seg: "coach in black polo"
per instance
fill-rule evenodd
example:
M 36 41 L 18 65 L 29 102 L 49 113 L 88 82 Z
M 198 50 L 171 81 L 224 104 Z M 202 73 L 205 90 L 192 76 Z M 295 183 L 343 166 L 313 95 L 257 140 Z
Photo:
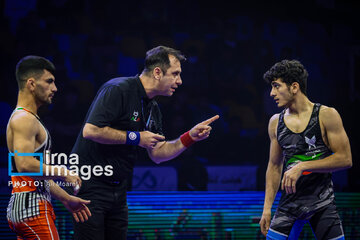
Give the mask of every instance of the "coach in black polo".
M 127 179 L 132 176 L 134 162 L 137 158 L 137 151 L 139 147 L 146 148 L 149 156 L 156 164 L 173 159 L 180 154 L 193 143 L 207 138 L 211 130 L 209 124 L 218 119 L 218 115 L 196 125 L 189 131 L 183 134 L 177 139 L 170 141 L 165 140 L 162 131 L 162 119 L 160 110 L 154 98 L 156 96 L 172 96 L 176 89 L 182 84 L 181 73 L 181 62 L 186 58 L 177 50 L 162 46 L 149 50 L 146 54 L 144 69 L 140 76 L 116 78 L 105 83 L 99 90 L 87 114 L 84 126 L 78 137 L 73 149 L 79 156 L 81 166 L 91 166 L 92 172 L 95 167 L 97 176 L 93 175 L 88 181 L 84 181 L 80 190 L 78 196 L 91 200 L 89 207 L 92 215 L 86 223 L 74 223 L 75 239 L 126 239 L 128 220 L 128 214 L 126 198 Z

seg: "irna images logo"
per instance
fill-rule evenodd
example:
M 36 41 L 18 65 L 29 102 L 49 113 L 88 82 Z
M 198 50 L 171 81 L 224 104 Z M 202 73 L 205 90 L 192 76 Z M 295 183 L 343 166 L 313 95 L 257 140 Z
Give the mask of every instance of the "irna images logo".
M 14 152 L 15 153 L 9 153 L 8 156 L 8 170 L 9 176 L 43 176 L 43 153 L 18 153 L 16 149 Z M 13 157 L 14 159 L 15 155 L 20 156 L 30 156 L 38 158 L 40 162 L 40 168 L 39 172 L 25 172 L 27 173 L 21 172 L 13 172 L 12 159 Z
M 110 165 L 103 166 L 97 165 L 92 166 L 90 165 L 85 165 L 79 166 L 79 156 L 75 153 L 73 153 L 68 156 L 64 153 L 54 153 L 50 154 L 50 151 L 46 150 L 45 155 L 42 153 L 18 153 L 15 149 L 14 153 L 9 153 L 9 165 L 8 163 L 9 168 L 8 171 L 10 176 L 51 176 L 56 177 L 60 176 L 60 169 L 64 168 L 68 170 L 65 175 L 68 174 L 72 176 L 80 176 L 83 180 L 87 180 L 91 178 L 91 176 L 99 176 L 103 175 L 108 176 L 113 176 L 113 167 Z M 29 156 L 37 158 L 40 162 L 40 167 L 39 172 L 14 172 L 15 156 L 20 157 Z M 43 167 L 45 163 L 45 172 L 44 174 Z

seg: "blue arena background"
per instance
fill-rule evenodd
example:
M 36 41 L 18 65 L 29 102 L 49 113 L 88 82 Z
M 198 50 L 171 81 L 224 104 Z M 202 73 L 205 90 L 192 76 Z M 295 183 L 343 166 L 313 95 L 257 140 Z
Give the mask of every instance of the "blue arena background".
M 360 1 L 320 0 L 288 1 L 284 0 L 262 1 L 258 0 L 248 1 L 164 0 L 103 1 L 94 0 L 2 0 L 0 4 L 0 80 L 0 239 L 16 239 L 6 222 L 6 208 L 10 195 L 8 168 L 8 152 L 6 142 L 6 126 L 10 115 L 16 104 L 18 89 L 14 74 L 15 66 L 19 59 L 30 54 L 44 56 L 56 64 L 56 82 L 58 90 L 53 104 L 40 110 L 39 114 L 50 132 L 54 143 L 52 152 L 70 153 L 89 106 L 99 87 L 110 78 L 138 74 L 142 69 L 146 50 L 161 44 L 181 50 L 189 60 L 182 65 L 182 84 L 171 98 L 159 98 L 159 105 L 163 114 L 164 133 L 168 139 L 174 139 L 197 123 L 215 114 L 222 116 L 212 125 L 213 129 L 210 139 L 194 145 L 175 160 L 156 166 L 142 151 L 133 180 L 133 188 L 128 197 L 129 211 L 129 239 L 261 239 L 258 223 L 261 214 L 264 195 L 265 173 L 268 159 L 269 143 L 267 124 L 272 115 L 280 111 L 269 96 L 270 89 L 261 77 L 265 71 L 281 59 L 296 59 L 301 61 L 309 72 L 308 93 L 310 100 L 336 108 L 341 116 L 351 144 L 354 166 L 350 169 L 336 173 L 333 177 L 339 213 L 343 221 L 346 239 L 359 239 L 360 213 L 359 195 L 360 183 L 359 172 L 360 128 L 356 114 L 360 105 L 360 31 L 358 20 Z M 70 216 L 59 202 L 54 201 L 57 218 L 56 223 L 62 239 L 70 239 L 73 233 Z M 314 239 L 309 226 L 305 225 L 299 239 Z

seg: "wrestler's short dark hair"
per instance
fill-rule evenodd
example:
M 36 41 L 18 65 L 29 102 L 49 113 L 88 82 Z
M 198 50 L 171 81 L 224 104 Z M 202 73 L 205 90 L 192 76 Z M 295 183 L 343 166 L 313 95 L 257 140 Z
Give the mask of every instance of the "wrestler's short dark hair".
M 16 68 L 16 73 L 15 71 L 16 79 L 18 84 L 19 90 L 22 90 L 25 86 L 27 78 L 28 79 L 32 77 L 36 79 L 37 79 L 43 75 L 45 69 L 54 75 L 55 69 L 55 68 L 54 64 L 45 58 L 38 56 L 30 55 L 24 57 L 17 63 Z
M 279 78 L 289 86 L 294 82 L 295 82 L 299 83 L 300 89 L 306 96 L 307 94 L 307 83 L 308 73 L 306 69 L 304 67 L 298 60 L 282 60 L 271 67 L 263 76 L 264 80 L 271 84 L 271 82 Z
M 178 50 L 168 47 L 162 46 L 158 46 L 146 52 L 146 56 L 144 64 L 144 72 L 150 73 L 149 72 L 153 71 L 154 68 L 159 67 L 163 72 L 165 74 L 167 70 L 170 66 L 169 55 L 170 55 L 174 56 L 177 60 L 181 61 L 185 61 L 186 59 L 184 55 Z

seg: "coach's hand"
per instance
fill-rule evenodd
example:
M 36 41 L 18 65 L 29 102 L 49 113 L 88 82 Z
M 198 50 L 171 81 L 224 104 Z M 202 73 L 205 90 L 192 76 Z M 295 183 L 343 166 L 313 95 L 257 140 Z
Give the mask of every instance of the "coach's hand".
M 159 141 L 163 141 L 165 140 L 165 136 L 164 136 L 150 132 L 151 131 L 144 131 L 140 132 L 140 139 L 139 146 L 145 148 L 149 149 L 153 149 Z
M 76 222 L 80 222 L 79 221 L 83 222 L 87 220 L 91 216 L 91 212 L 90 211 L 86 205 L 89 204 L 90 204 L 90 200 L 85 200 L 78 197 L 73 196 L 69 195 L 69 197 L 64 201 L 62 201 L 62 202 L 67 209 L 71 212 Z
M 219 119 L 219 115 L 215 115 L 215 116 L 204 121 L 194 126 L 189 132 L 191 138 L 195 141 L 200 141 L 209 137 L 210 133 L 212 129 L 209 125 L 216 120 Z

